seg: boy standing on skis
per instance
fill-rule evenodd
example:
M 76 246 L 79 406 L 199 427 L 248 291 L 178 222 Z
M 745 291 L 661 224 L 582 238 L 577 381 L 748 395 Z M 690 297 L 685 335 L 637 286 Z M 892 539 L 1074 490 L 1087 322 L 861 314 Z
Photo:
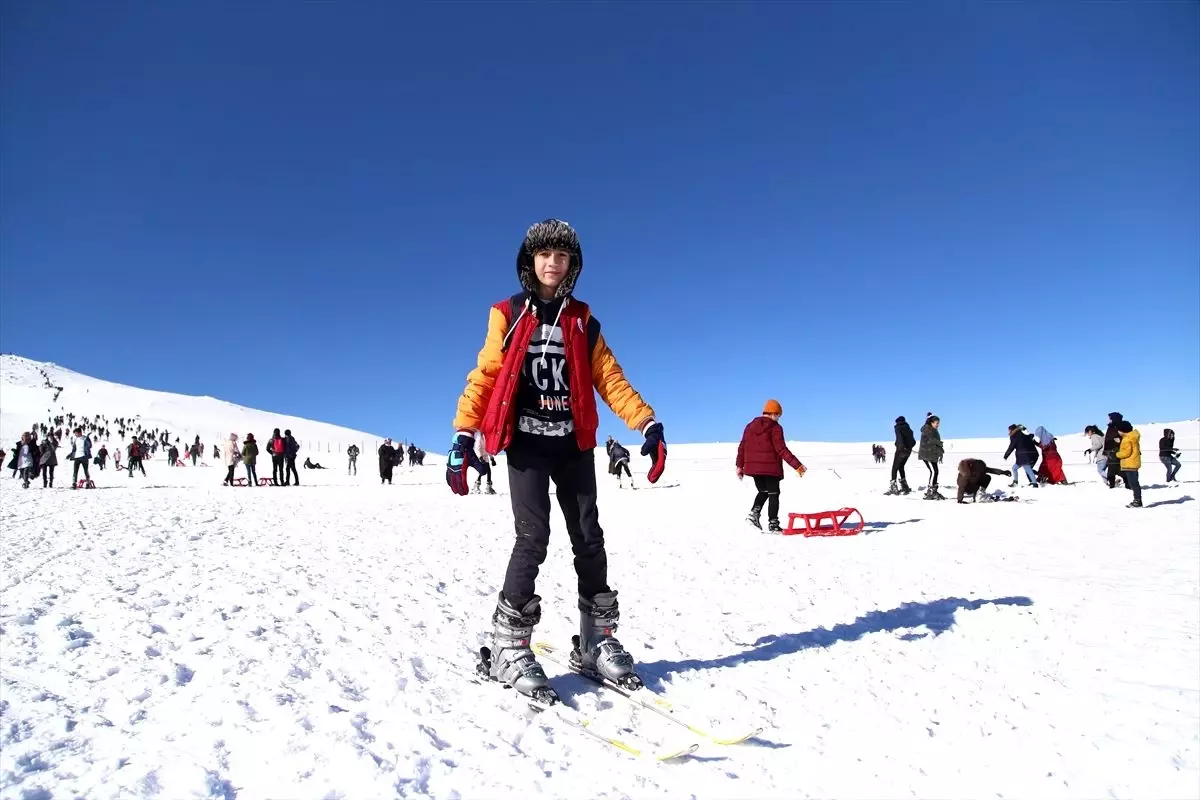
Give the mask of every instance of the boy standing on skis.
M 779 422 L 783 412 L 780 403 L 773 399 L 766 402 L 762 415 L 751 421 L 746 427 L 739 445 L 736 460 L 736 469 L 739 480 L 748 475 L 752 478 L 758 491 L 747 519 L 754 527 L 761 529 L 760 516 L 765 503 L 768 511 L 768 531 L 774 533 L 783 531 L 779 520 L 780 483 L 784 476 L 782 464 L 785 460 L 798 476 L 803 476 L 807 469 L 786 446 L 783 430 Z
M 551 512 L 549 485 L 553 480 L 575 558 L 580 616 L 579 647 L 570 654 L 573 665 L 632 689 L 641 688 L 632 657 L 614 636 L 619 620 L 617 593 L 608 585 L 606 549 L 598 517 L 594 451 L 599 423 L 595 397 L 597 391 L 616 415 L 646 438 L 640 452 L 653 458 L 648 480 L 654 484 L 665 468 L 666 450 L 662 424 L 626 379 L 587 305 L 571 295 L 582 268 L 582 252 L 576 232 L 565 222 L 551 219 L 530 226 L 517 253 L 516 268 L 522 292 L 491 307 L 486 340 L 458 404 L 453 444 L 447 459 L 447 482 L 456 494 L 469 494 L 467 468 L 476 464 L 475 439 L 482 435 L 488 454 L 506 452 L 516 540 L 493 617 L 493 647 L 482 655 L 479 672 L 544 704 L 559 700 L 530 648 L 531 635 L 541 616 L 540 597 L 535 594 L 535 580 L 547 554 Z

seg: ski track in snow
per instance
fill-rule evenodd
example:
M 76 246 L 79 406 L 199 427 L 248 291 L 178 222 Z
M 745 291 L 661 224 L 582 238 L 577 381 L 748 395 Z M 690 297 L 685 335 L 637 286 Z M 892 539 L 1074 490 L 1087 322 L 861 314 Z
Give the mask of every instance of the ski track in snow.
M 648 685 L 695 707 L 726 733 L 763 724 L 763 735 L 738 747 L 705 746 L 681 763 L 657 764 L 628 757 L 553 719 L 531 715 L 508 691 L 467 681 L 486 635 L 513 535 L 503 467 L 495 472 L 501 497 L 453 497 L 434 468 L 398 472 L 398 486 L 376 486 L 366 456 L 362 477 L 303 472 L 300 489 L 221 489 L 219 469 L 170 469 L 160 460 L 147 463 L 148 479 L 95 471 L 98 491 L 20 489 L 18 481 L 0 478 L 0 796 L 30 800 L 54 798 L 695 797 L 1195 797 L 1200 783 L 1200 555 L 1196 482 L 1147 491 L 1144 511 L 1127 511 L 1128 493 L 1103 488 L 1087 466 L 1067 464 L 1078 485 L 1021 491 L 1032 502 L 971 505 L 882 497 L 883 467 L 785 480 L 784 511 L 859 506 L 869 524 L 863 535 L 838 539 L 767 536 L 740 523 L 754 490 L 704 458 L 672 457 L 662 490 L 621 491 L 601 475 L 601 517 L 610 547 L 610 578 L 625 611 L 619 637 L 638 659 Z M 551 680 L 568 701 L 611 729 L 669 746 L 690 739 L 688 732 L 550 666 Z M 536 636 L 565 646 L 576 625 L 574 574 L 565 531 L 558 519 L 538 587 L 546 609 Z

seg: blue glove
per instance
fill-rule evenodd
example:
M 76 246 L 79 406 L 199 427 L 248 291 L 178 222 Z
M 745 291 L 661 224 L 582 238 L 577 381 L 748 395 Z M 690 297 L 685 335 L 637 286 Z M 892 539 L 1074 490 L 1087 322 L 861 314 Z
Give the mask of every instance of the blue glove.
M 447 455 L 446 482 L 454 493 L 460 495 L 469 495 L 467 468 L 477 461 L 474 452 L 475 440 L 473 436 L 467 433 L 458 432 L 455 436 L 450 450 Z
M 654 421 L 642 432 L 646 440 L 640 450 L 641 456 L 649 456 L 652 460 L 652 465 L 647 475 L 647 480 L 652 484 L 657 482 L 665 469 L 667 450 L 663 433 L 663 427 L 660 422 Z

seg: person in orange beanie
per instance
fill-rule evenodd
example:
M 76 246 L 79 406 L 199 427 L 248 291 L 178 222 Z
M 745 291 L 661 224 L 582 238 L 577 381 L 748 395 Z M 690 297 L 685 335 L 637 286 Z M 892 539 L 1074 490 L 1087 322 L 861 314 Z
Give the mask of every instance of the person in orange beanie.
M 785 461 L 800 477 L 805 474 L 806 468 L 786 446 L 784 433 L 779 421 L 783 413 L 782 405 L 772 398 L 765 403 L 762 414 L 746 426 L 737 451 L 736 469 L 739 480 L 746 476 L 753 478 L 757 491 L 753 506 L 746 520 L 761 531 L 761 511 L 766 504 L 768 513 L 768 531 L 773 533 L 782 531 L 779 519 L 780 483 L 784 476 L 783 465 Z

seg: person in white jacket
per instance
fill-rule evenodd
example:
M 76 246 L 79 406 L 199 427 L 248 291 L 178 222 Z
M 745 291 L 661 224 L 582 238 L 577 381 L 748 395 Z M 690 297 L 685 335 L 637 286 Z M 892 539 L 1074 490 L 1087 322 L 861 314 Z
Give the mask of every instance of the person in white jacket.
M 223 462 L 227 468 L 227 475 L 222 485 L 234 486 L 234 473 L 236 468 L 241 462 L 241 457 L 240 448 L 238 442 L 238 435 L 235 433 L 231 433 L 229 442 L 223 453 Z
M 1084 452 L 1085 456 L 1089 456 L 1095 465 L 1102 480 L 1107 480 L 1107 455 L 1103 452 L 1104 440 L 1103 432 L 1098 426 L 1088 425 L 1082 434 L 1089 439 L 1089 448 Z

